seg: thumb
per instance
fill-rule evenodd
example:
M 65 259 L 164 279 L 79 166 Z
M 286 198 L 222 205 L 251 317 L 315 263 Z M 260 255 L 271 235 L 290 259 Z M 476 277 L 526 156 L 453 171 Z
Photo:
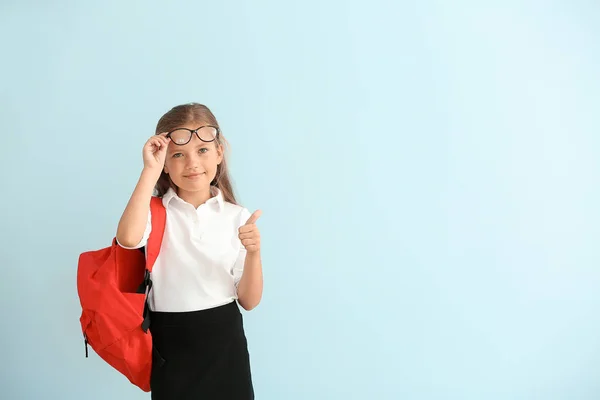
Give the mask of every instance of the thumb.
M 262 211 L 261 210 L 257 210 L 250 216 L 246 223 L 246 225 L 253 224 L 258 220 L 262 213 Z

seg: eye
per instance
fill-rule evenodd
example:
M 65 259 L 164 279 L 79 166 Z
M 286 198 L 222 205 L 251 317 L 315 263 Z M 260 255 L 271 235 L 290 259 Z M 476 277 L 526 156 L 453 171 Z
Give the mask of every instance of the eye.
M 178 158 L 183 155 L 182 154 L 182 153 L 176 153 L 172 155 L 172 158 Z
M 200 148 L 199 151 L 202 155 L 203 154 L 207 152 L 208 152 L 208 148 L 202 147 L 204 148 Z

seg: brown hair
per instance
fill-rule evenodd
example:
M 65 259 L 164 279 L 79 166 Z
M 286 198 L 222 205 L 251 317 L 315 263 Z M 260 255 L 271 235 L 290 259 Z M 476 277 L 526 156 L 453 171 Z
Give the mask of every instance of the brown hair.
M 189 103 L 174 107 L 161 117 L 157 124 L 155 134 L 169 131 L 186 124 L 190 123 L 207 124 L 219 127 L 219 133 L 218 138 L 214 142 L 216 146 L 221 145 L 223 149 L 223 157 L 222 161 L 217 167 L 216 175 L 211 184 L 221 190 L 224 200 L 233 204 L 237 204 L 226 161 L 227 142 L 220 132 L 221 130 L 215 117 L 208 107 L 204 105 L 196 103 Z M 162 197 L 170 187 L 177 189 L 167 173 L 163 169 L 155 187 L 158 196 Z

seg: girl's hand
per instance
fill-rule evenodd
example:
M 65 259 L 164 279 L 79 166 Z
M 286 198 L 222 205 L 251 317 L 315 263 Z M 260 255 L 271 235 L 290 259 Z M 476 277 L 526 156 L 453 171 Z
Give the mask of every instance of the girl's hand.
M 245 224 L 239 228 L 239 238 L 243 246 L 244 246 L 248 253 L 258 253 L 260 250 L 260 233 L 256 225 L 256 222 L 261 215 L 261 211 L 257 209 L 250 217 Z
M 143 156 L 144 168 L 154 170 L 162 171 L 165 163 L 167 149 L 170 139 L 166 137 L 166 133 L 162 133 L 158 135 L 153 135 L 145 144 L 143 148 Z

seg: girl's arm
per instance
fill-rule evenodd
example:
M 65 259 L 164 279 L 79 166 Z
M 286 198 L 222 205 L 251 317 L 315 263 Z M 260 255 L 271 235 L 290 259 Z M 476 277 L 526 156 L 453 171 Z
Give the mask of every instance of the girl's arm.
M 244 266 L 241 278 L 238 285 L 238 302 L 245 310 L 249 311 L 256 307 L 261 301 L 263 289 L 263 282 L 262 265 L 260 251 L 254 252 L 247 252 L 244 263 Z
M 151 197 L 158 178 L 156 170 L 149 170 L 144 168 L 136 186 L 122 215 L 118 225 L 116 237 L 119 244 L 125 247 L 134 247 L 142 240 L 147 224 Z M 158 174 L 161 174 L 159 169 Z
M 238 302 L 245 310 L 249 311 L 256 307 L 261 301 L 263 289 L 263 282 L 262 265 L 260 251 L 260 233 L 256 225 L 256 223 L 262 212 L 258 210 L 249 217 L 244 225 L 239 228 L 239 238 L 243 247 L 240 256 L 244 257 L 242 274 L 237 287 Z M 244 210 L 244 217 L 250 213 Z
M 150 202 L 154 188 L 164 166 L 168 144 L 170 139 L 166 138 L 166 133 L 158 135 L 153 135 L 145 144 L 143 148 L 143 155 L 144 167 L 138 182 L 122 215 L 118 225 L 116 237 L 119 244 L 125 247 L 131 247 L 136 246 L 142 239 L 148 222 Z

